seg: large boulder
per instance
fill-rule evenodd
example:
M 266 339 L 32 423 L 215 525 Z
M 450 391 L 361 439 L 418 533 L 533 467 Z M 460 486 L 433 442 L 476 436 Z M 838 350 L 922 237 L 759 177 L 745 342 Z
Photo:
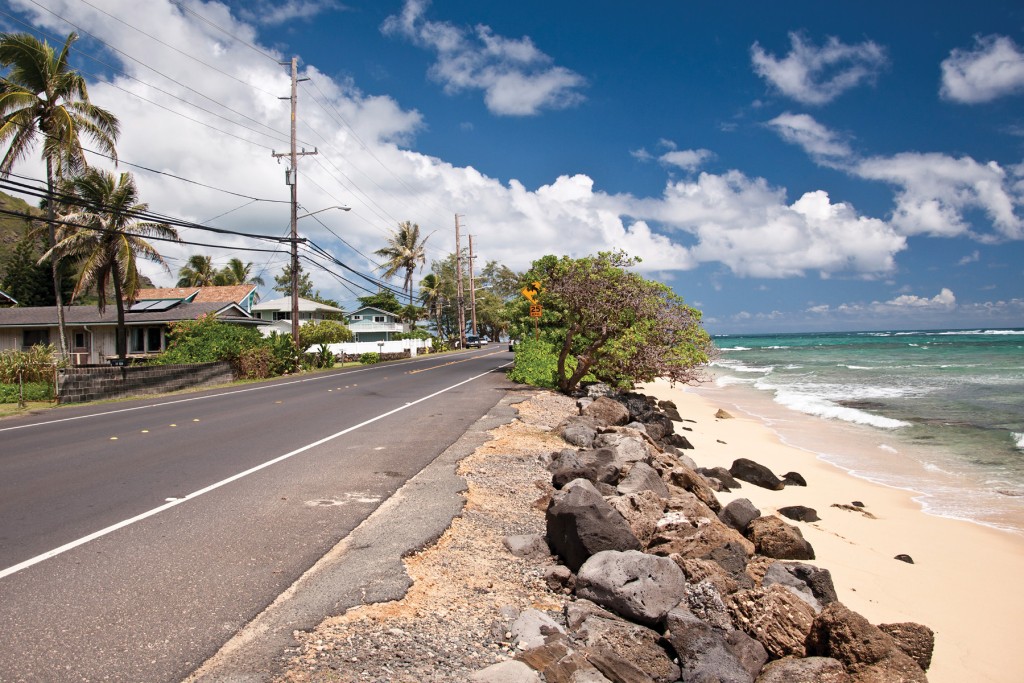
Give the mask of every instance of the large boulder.
M 815 618 L 815 613 L 812 607 L 781 585 L 773 585 L 766 588 L 754 588 L 736 593 L 727 597 L 726 602 L 735 625 L 760 642 L 774 659 L 789 656 L 804 657 L 806 653 L 805 643 Z
M 697 583 L 687 583 L 686 588 L 686 605 L 691 613 L 709 625 L 723 631 L 731 630 L 733 626 L 729 612 L 722 598 L 722 594 L 711 581 L 705 580 Z
M 584 408 L 581 414 L 585 417 L 591 418 L 596 423 L 600 425 L 624 425 L 628 423 L 630 419 L 629 410 L 620 402 L 602 395 Z
M 763 516 L 751 521 L 747 530 L 747 537 L 753 542 L 757 552 L 768 557 L 779 559 L 806 560 L 811 560 L 815 559 L 814 551 L 810 543 L 804 539 L 800 531 L 797 527 L 787 524 L 777 517 L 771 516 Z
M 621 469 L 618 463 L 618 456 L 613 448 L 599 448 L 591 451 L 584 451 L 577 453 L 575 462 L 569 462 L 553 470 L 552 483 L 555 489 L 560 489 L 570 482 L 576 479 L 586 479 L 596 484 L 603 483 L 613 486 L 618 483 Z
M 575 642 L 584 644 L 583 651 L 605 651 L 614 653 L 647 675 L 649 679 L 657 683 L 672 683 L 678 680 L 680 672 L 660 643 L 660 634 L 650 628 L 611 616 L 594 614 L 587 617 L 572 634 Z
M 604 431 L 598 434 L 594 441 L 594 448 L 610 448 L 615 451 L 620 469 L 626 470 L 635 462 L 644 462 L 651 464 L 657 451 L 656 447 L 640 431 L 624 428 L 617 428 L 613 431 Z
M 717 513 L 722 507 L 714 492 L 700 474 L 690 468 L 680 466 L 671 470 L 669 477 L 671 483 L 693 494 L 713 511 Z
M 641 461 L 633 464 L 626 475 L 619 481 L 617 489 L 620 494 L 627 494 L 650 490 L 662 498 L 669 498 L 669 489 L 656 470 L 646 463 Z
M 815 597 L 807 584 L 786 569 L 782 562 L 774 562 L 768 569 L 762 579 L 761 585 L 766 588 L 777 584 L 787 588 L 813 608 L 815 613 L 820 612 L 823 606 Z
M 738 532 L 722 523 L 712 511 L 692 494 L 677 488 L 669 500 L 666 513 L 658 523 L 658 528 L 648 544 L 648 551 L 654 554 L 668 556 L 675 553 L 685 557 L 702 557 L 715 549 L 731 542 L 739 545 L 747 550 L 747 555 L 753 554 L 755 546 Z
M 800 505 L 794 506 L 787 506 L 779 508 L 778 512 L 782 515 L 792 520 L 809 523 L 821 521 L 815 509 Z
M 934 632 L 928 627 L 921 624 L 910 622 L 881 624 L 877 627 L 892 637 L 898 647 L 916 661 L 923 670 L 927 671 L 930 665 L 935 643 Z
M 576 595 L 601 605 L 623 617 L 644 625 L 656 625 L 664 618 L 665 614 L 684 598 L 686 581 L 681 569 L 669 558 L 655 556 L 636 551 L 602 551 L 592 556 L 580 568 L 577 576 Z
M 782 490 L 786 484 L 768 468 L 750 459 L 741 458 L 734 461 L 729 470 L 734 478 L 771 490 Z
M 736 498 L 718 512 L 718 517 L 722 522 L 735 529 L 742 534 L 746 533 L 749 523 L 761 516 L 761 512 L 757 509 L 749 499 L 743 498 Z
M 666 616 L 666 638 L 678 656 L 683 681 L 714 681 L 724 683 L 752 683 L 768 658 L 761 647 L 762 656 L 751 656 L 759 646 L 734 638 L 731 644 L 727 638 L 727 633 L 714 628 L 697 618 L 684 607 L 680 606 L 670 611 Z
M 569 568 L 576 572 L 588 558 L 597 553 L 608 550 L 639 550 L 641 545 L 624 518 L 607 503 L 590 481 L 579 479 L 570 483 L 554 494 L 546 512 L 546 537 L 552 552 L 558 555 Z
M 597 430 L 596 426 L 592 420 L 586 417 L 580 416 L 571 416 L 564 420 L 557 426 L 555 431 L 560 435 L 563 440 L 579 448 L 589 449 L 593 447 L 593 442 L 597 435 Z
M 665 501 L 661 496 L 650 490 L 643 490 L 636 492 L 607 499 L 610 505 L 622 515 L 635 535 L 645 548 L 657 530 L 658 524 L 665 510 Z
M 659 441 L 674 433 L 674 426 L 672 421 L 665 413 L 653 412 L 641 421 L 645 426 L 647 432 L 653 440 Z
M 840 661 L 834 659 L 821 657 L 808 657 L 806 658 L 786 658 L 774 661 L 765 666 L 757 679 L 756 683 L 851 683 L 851 679 Z
M 556 633 L 565 633 L 564 627 L 553 619 L 549 613 L 532 608 L 523 611 L 516 619 L 510 627 L 513 639 L 520 649 L 531 649 L 544 645 L 547 637 Z
M 822 607 L 838 600 L 837 594 L 832 579 L 830 571 L 824 568 L 797 562 L 773 562 L 765 573 L 761 585 L 767 585 L 771 583 L 782 583 L 793 586 L 799 590 L 807 590 Z M 802 586 L 791 583 L 785 578 L 780 576 L 779 572 L 784 572 L 800 582 Z
M 815 618 L 807 642 L 809 654 L 835 658 L 842 662 L 855 683 L 873 683 L 877 681 L 900 681 L 904 683 L 926 683 L 927 679 L 921 666 L 897 645 L 893 638 L 859 614 L 837 602 L 829 605 Z
M 695 469 L 698 473 L 708 478 L 717 479 L 723 487 L 730 490 L 741 487 L 741 483 L 732 476 L 728 469 L 720 466 L 709 468 L 700 467 Z

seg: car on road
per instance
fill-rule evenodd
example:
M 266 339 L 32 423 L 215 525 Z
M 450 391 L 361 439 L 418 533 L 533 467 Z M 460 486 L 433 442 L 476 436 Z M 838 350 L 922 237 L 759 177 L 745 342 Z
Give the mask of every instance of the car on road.
M 482 346 L 488 344 L 487 340 L 479 336 L 470 335 L 466 337 L 466 348 L 482 348 Z

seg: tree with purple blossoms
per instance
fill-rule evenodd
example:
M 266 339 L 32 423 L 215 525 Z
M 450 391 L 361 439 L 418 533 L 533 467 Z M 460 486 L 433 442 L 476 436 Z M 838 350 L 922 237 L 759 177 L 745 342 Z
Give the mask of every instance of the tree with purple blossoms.
M 545 339 L 553 343 L 557 353 L 556 386 L 564 393 L 572 393 L 584 378 L 590 376 L 620 388 L 626 388 L 661 377 L 673 382 L 687 383 L 701 379 L 703 367 L 713 358 L 715 350 L 712 340 L 700 324 L 701 312 L 685 304 L 683 299 L 663 284 L 646 279 L 628 269 L 639 261 L 621 252 L 602 252 L 597 255 L 578 258 L 546 256 L 536 261 L 523 278 L 524 283 L 540 282 L 541 286 L 538 300 L 544 309 L 541 323 Z

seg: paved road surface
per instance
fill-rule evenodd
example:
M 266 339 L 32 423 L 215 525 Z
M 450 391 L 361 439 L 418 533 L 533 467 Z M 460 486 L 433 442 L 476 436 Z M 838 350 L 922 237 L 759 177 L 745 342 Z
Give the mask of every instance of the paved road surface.
M 0 421 L 0 681 L 179 681 L 194 670 L 413 477 L 432 462 L 503 398 L 508 384 L 499 368 L 511 360 L 510 353 L 487 349 L 409 361 L 161 399 L 59 409 L 35 418 Z M 417 534 L 414 522 L 402 535 Z

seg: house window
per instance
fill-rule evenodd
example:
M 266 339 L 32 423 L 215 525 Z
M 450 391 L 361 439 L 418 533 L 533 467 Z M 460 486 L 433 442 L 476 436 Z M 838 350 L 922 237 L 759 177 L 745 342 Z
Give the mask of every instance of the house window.
M 361 321 L 362 319 L 362 315 L 352 315 L 351 318 L 352 321 Z
M 50 343 L 49 330 L 45 329 L 39 330 L 30 329 L 23 331 L 23 341 L 22 345 L 25 349 L 38 345 L 45 345 Z
M 274 321 L 281 320 L 291 320 L 291 311 L 274 311 Z
M 163 340 L 162 329 L 159 327 L 135 327 L 130 330 L 129 341 L 129 348 L 131 353 L 153 353 L 160 352 L 163 348 Z
M 385 316 L 374 316 L 374 322 L 377 323 L 384 323 L 386 320 Z
M 87 345 L 86 336 L 85 332 L 74 332 L 74 348 L 79 349 L 84 349 L 88 348 Z

